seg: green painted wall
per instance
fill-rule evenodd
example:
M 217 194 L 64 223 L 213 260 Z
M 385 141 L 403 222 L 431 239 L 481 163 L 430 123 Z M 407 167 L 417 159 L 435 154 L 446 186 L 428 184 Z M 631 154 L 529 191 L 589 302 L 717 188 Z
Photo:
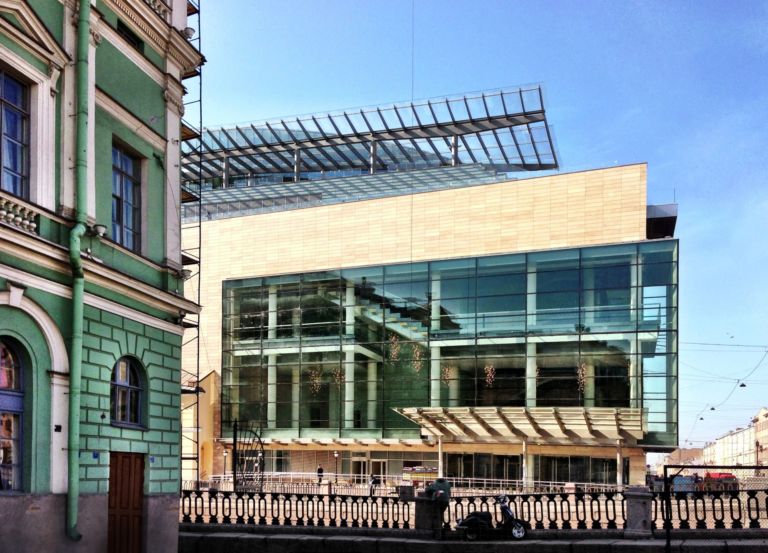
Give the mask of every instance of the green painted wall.
M 27 62 L 38 70 L 44 73 L 47 73 L 47 64 L 21 47 L 7 36 L 0 34 L 0 44 L 1 44 L 22 58 Z
M 83 493 L 107 493 L 108 486 L 109 451 L 139 452 L 147 454 L 146 493 L 175 493 L 179 488 L 179 419 L 180 391 L 179 382 L 181 337 L 91 307 L 85 306 L 85 319 L 81 440 L 81 489 Z M 145 369 L 146 389 L 142 423 L 147 427 L 142 430 L 123 428 L 110 424 L 110 381 L 112 368 L 118 359 L 126 354 L 135 357 Z
M 63 39 L 64 11 L 62 3 L 48 0 L 26 0 L 33 9 L 42 22 L 46 27 L 49 33 L 61 44 Z
M 165 101 L 163 95 L 163 88 L 154 81 L 114 46 L 109 42 L 105 40 L 96 48 L 96 85 L 160 135 L 165 137 Z
M 160 69 L 164 69 L 165 65 L 165 61 L 163 55 L 152 48 L 149 44 L 145 42 L 142 49 L 141 54 L 154 65 Z M 97 3 L 97 8 L 102 15 L 103 19 L 113 28 L 117 28 L 118 21 L 122 19 L 110 9 L 103 1 L 99 0 Z M 130 27 L 130 23 L 124 20 L 121 20 L 125 23 Z

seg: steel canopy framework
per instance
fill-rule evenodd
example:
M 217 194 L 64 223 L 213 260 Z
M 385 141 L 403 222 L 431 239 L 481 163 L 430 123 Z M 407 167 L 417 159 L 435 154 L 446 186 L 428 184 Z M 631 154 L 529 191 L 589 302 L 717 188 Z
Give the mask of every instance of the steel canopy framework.
M 571 445 L 576 444 L 599 445 L 612 445 L 621 440 L 628 445 L 635 445 L 647 431 L 647 416 L 641 408 L 559 407 L 415 407 L 411 408 L 393 408 L 397 412 L 420 426 L 423 433 L 458 442 L 475 442 L 482 441 L 516 443 L 526 442 L 549 445 Z
M 418 167 L 454 166 L 464 164 L 484 164 L 502 172 L 558 169 L 558 163 L 544 108 L 541 86 L 507 89 L 467 95 L 318 115 L 313 115 L 203 130 L 203 148 L 198 152 L 187 151 L 182 170 L 186 179 L 196 178 L 200 169 L 204 179 L 223 179 L 224 187 L 233 176 L 251 177 L 287 175 L 293 181 L 309 180 L 343 172 L 372 173 Z

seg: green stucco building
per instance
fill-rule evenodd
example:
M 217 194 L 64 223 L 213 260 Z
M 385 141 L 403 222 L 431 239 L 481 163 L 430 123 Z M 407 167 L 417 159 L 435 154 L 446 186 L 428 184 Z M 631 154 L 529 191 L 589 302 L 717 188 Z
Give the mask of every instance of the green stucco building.
M 11 0 L 0 2 L 0 347 L 0 545 L 16 551 L 176 551 L 179 462 L 180 353 L 185 315 L 197 313 L 198 307 L 183 297 L 183 271 L 180 237 L 180 208 L 183 196 L 179 176 L 180 145 L 185 137 L 183 77 L 194 74 L 203 58 L 188 39 L 187 16 L 198 8 L 185 0 L 94 0 L 89 5 L 67 0 Z

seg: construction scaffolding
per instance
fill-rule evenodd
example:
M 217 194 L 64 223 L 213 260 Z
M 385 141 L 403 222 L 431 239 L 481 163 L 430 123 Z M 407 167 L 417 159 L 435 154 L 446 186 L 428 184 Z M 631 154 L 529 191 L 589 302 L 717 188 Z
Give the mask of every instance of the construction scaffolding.
M 200 481 L 199 436 L 200 421 L 199 416 L 200 395 L 203 391 L 200 385 L 200 349 L 199 314 L 187 314 L 184 320 L 183 360 L 181 371 L 181 466 L 182 480 Z M 182 177 L 182 208 L 185 212 L 189 206 L 201 206 L 202 190 L 202 168 L 199 163 L 202 151 L 202 66 L 190 70 L 184 75 L 186 99 L 181 131 L 182 151 L 185 157 L 187 170 Z M 200 304 L 200 265 L 202 249 L 201 220 L 185 217 L 182 224 L 182 263 L 184 267 L 186 297 Z M 187 0 L 188 28 L 195 32 L 188 40 L 201 52 L 200 0 Z M 199 160 L 196 167 L 194 159 Z

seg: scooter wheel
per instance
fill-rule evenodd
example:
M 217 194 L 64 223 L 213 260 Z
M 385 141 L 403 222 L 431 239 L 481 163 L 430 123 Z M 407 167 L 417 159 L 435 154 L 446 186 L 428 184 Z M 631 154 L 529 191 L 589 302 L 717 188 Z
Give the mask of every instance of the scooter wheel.
M 479 532 L 478 528 L 474 527 L 467 527 L 465 531 L 464 536 L 467 541 L 476 541 L 479 537 L 480 532 Z
M 515 521 L 511 527 L 511 535 L 513 539 L 518 540 L 525 538 L 527 531 L 525 527 L 521 522 Z

